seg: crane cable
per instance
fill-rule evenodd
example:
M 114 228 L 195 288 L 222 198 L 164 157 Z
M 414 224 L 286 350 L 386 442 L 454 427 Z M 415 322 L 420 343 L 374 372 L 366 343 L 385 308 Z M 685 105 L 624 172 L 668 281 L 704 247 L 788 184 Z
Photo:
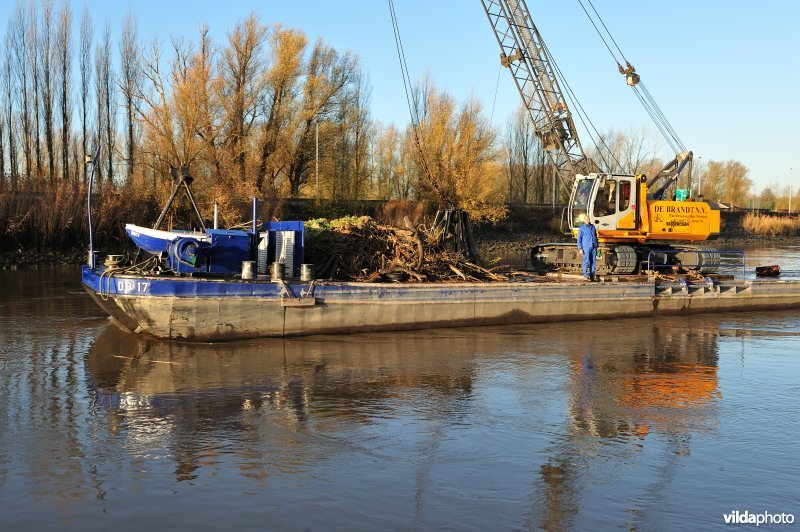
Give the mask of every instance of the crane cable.
M 601 147 L 605 149 L 605 153 L 613 160 L 617 167 L 621 168 L 621 164 L 603 138 L 578 99 L 560 68 L 550 52 L 547 44 L 543 42 L 543 52 L 546 56 L 560 82 L 566 89 L 565 95 L 571 102 L 570 108 L 575 109 L 575 113 L 585 129 L 586 129 L 593 144 L 607 171 L 613 171 L 612 166 L 604 155 L 604 151 Z
M 608 28 L 594 6 L 591 0 L 586 0 L 591 7 L 594 14 L 619 53 L 627 68 L 624 69 L 602 34 L 581 0 L 578 1 L 617 65 L 621 74 L 633 74 L 637 76 L 637 82 L 631 86 L 635 94 L 665 139 L 674 151 L 685 151 L 684 145 L 649 91 L 641 80 L 639 80 L 635 70 L 627 59 Z
M 421 140 L 421 134 L 419 124 L 419 107 L 417 98 L 411 86 L 411 80 L 406 61 L 393 0 L 388 0 L 397 52 L 402 74 L 405 93 L 410 115 L 413 137 L 420 157 L 420 161 L 429 183 L 439 197 L 441 201 L 449 205 L 451 202 L 447 198 L 438 185 L 427 163 Z
M 649 91 L 641 80 L 639 80 L 634 68 L 627 59 L 593 4 L 591 0 L 586 0 L 611 41 L 614 45 L 627 68 L 623 68 L 617 56 L 612 50 L 603 34 L 598 27 L 594 19 L 584 5 L 582 0 L 578 0 L 578 2 L 616 63 L 621 74 L 628 75 L 632 74 L 637 77 L 637 82 L 630 85 L 637 98 L 653 121 L 659 131 L 670 146 L 675 152 L 686 151 L 685 146 Z
M 587 0 L 591 6 L 595 15 L 618 51 L 627 68 L 623 68 L 618 58 L 611 48 L 589 12 L 584 5 L 582 0 L 578 0 L 578 2 L 617 66 L 621 74 L 633 74 L 637 76 L 637 83 L 630 85 L 635 95 L 673 151 L 678 151 L 677 146 L 680 142 L 675 140 L 674 129 L 670 134 L 671 126 L 663 124 L 659 115 L 664 116 L 651 96 L 648 99 L 649 91 L 645 95 L 640 92 L 636 85 L 641 83 L 634 69 L 621 50 L 594 6 L 591 2 L 591 0 Z M 662 120 L 666 121 L 665 116 Z
M 493 120 L 497 98 L 502 70 L 503 70 L 502 64 L 498 66 L 498 73 L 495 90 L 490 117 L 489 123 L 491 127 L 493 124 Z

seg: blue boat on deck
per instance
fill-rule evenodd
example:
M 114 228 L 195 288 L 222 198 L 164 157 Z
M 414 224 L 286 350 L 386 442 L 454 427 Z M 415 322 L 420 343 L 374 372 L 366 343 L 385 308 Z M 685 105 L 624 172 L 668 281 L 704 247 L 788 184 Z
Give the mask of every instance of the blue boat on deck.
M 179 238 L 194 238 L 200 241 L 208 241 L 208 237 L 205 233 L 184 231 L 167 231 L 143 227 L 133 224 L 126 224 L 125 231 L 138 248 L 155 255 L 166 253 L 171 242 Z

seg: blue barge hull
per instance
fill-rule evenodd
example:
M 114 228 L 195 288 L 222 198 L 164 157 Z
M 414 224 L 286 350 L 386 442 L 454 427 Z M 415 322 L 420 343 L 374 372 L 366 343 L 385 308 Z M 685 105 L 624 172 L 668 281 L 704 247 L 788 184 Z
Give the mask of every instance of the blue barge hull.
M 82 284 L 103 309 L 129 329 L 159 338 L 193 341 L 220 341 L 237 339 L 466 326 L 651 316 L 666 314 L 759 310 L 800 307 L 800 281 L 774 281 L 756 282 L 733 281 L 712 284 L 667 286 L 646 282 L 594 283 L 544 281 L 481 283 L 424 283 L 402 284 L 341 282 L 277 283 L 264 279 L 250 280 L 116 274 L 110 277 L 101 270 L 83 266 Z

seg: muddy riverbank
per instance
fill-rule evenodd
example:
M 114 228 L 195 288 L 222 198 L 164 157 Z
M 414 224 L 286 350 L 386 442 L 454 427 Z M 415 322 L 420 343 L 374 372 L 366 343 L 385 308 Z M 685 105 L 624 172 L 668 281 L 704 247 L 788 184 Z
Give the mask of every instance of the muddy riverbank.
M 87 251 L 83 249 L 60 251 L 59 250 L 47 251 L 29 250 L 19 249 L 17 250 L 8 250 L 0 252 L 0 269 L 5 270 L 30 269 L 42 267 L 56 267 L 78 265 L 85 262 L 87 255 Z
M 478 230 L 475 236 L 479 253 L 484 260 L 489 261 L 522 253 L 526 249 L 538 244 L 553 242 L 573 242 L 568 236 L 552 233 L 515 231 L 511 232 L 493 229 Z M 33 251 L 27 250 L 7 251 L 0 253 L 0 270 L 29 269 L 81 265 L 86 259 L 86 251 L 81 249 L 68 251 Z M 709 242 L 709 246 L 720 246 L 728 249 L 742 248 L 756 244 L 768 244 L 795 246 L 800 246 L 800 237 L 777 237 L 767 238 L 744 234 L 721 237 L 719 240 Z

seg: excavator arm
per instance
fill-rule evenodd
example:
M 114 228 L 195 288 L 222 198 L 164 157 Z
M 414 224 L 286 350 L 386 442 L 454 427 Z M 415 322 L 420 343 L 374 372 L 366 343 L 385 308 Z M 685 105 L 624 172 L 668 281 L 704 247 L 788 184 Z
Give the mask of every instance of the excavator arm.
M 693 155 L 692 151 L 687 151 L 678 154 L 655 176 L 647 182 L 648 190 L 653 190 L 655 191 L 647 195 L 651 198 L 658 200 L 663 199 L 664 192 L 678 179 L 686 165 L 691 162 Z
M 571 187 L 576 175 L 597 171 L 596 165 L 584 154 L 567 102 L 558 82 L 554 64 L 545 44 L 533 22 L 525 0 L 481 0 L 501 50 L 501 64 L 510 70 L 523 102 L 529 113 L 535 131 L 541 142 L 563 185 Z

